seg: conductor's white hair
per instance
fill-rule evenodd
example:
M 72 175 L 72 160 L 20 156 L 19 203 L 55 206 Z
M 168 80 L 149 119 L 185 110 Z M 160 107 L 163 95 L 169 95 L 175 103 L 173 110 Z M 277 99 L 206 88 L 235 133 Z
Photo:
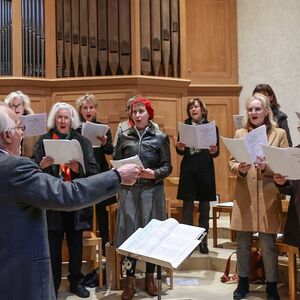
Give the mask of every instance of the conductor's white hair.
M 76 129 L 80 126 L 80 122 L 78 114 L 76 110 L 72 105 L 62 102 L 56 102 L 52 107 L 48 117 L 47 126 L 50 130 L 51 129 L 55 128 L 55 119 L 57 114 L 59 110 L 66 110 L 69 112 L 71 120 L 71 128 Z
M 12 120 L 6 112 L 0 108 L 0 148 L 3 148 L 3 141 L 1 133 L 11 131 L 13 131 L 16 125 L 14 121 L 15 120 Z

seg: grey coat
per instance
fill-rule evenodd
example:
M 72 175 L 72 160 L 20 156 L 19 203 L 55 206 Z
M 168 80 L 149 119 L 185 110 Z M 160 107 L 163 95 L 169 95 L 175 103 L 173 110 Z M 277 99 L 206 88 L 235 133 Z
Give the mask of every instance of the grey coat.
M 0 224 L 1 228 L 0 235 L 0 294 L 2 299 L 9 300 L 17 300 L 25 298 L 32 300 L 55 300 L 50 260 L 45 209 L 62 210 L 66 211 L 83 208 L 92 205 L 116 194 L 119 187 L 119 179 L 114 171 L 110 171 L 85 178 L 77 179 L 71 182 L 65 182 L 48 174 L 42 173 L 37 165 L 27 158 L 10 155 L 0 151 Z

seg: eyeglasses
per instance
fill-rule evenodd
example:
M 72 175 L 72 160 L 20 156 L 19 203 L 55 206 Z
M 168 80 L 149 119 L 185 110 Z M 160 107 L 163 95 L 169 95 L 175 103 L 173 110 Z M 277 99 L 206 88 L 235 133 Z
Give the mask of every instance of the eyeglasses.
M 25 131 L 26 127 L 25 125 L 20 125 L 13 128 L 14 129 L 18 129 L 24 131 Z
M 56 120 L 61 121 L 63 120 L 68 121 L 70 120 L 70 117 L 66 116 L 58 116 L 57 115 Z
M 23 107 L 23 104 L 19 104 L 15 105 L 11 105 L 10 108 L 14 110 L 20 108 L 18 107 Z

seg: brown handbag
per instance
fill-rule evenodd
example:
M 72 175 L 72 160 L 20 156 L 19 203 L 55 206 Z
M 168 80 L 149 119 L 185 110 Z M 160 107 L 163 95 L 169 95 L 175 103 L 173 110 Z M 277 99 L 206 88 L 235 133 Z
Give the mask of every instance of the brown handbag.
M 248 276 L 250 284 L 251 283 L 261 283 L 265 281 L 265 275 L 263 263 L 261 250 L 259 249 L 253 248 L 251 251 L 250 255 L 249 266 L 249 272 Z M 220 277 L 221 282 L 226 283 L 237 283 L 238 281 L 237 267 L 236 267 L 234 272 L 231 276 L 230 273 L 230 267 L 231 259 L 233 254 L 236 254 L 236 250 L 230 254 L 230 255 L 227 260 L 225 269 L 224 274 Z

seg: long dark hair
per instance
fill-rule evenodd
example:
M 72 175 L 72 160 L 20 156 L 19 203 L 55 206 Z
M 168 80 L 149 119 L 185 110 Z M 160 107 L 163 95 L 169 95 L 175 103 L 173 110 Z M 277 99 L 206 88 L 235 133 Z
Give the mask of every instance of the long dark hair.
M 252 95 L 256 94 L 254 93 L 259 93 L 263 94 L 268 97 L 271 97 L 272 99 L 272 101 L 270 101 L 271 106 L 272 110 L 274 108 L 279 108 L 280 106 L 278 102 L 275 94 L 272 88 L 269 84 L 257 84 L 254 90 L 253 91 Z

